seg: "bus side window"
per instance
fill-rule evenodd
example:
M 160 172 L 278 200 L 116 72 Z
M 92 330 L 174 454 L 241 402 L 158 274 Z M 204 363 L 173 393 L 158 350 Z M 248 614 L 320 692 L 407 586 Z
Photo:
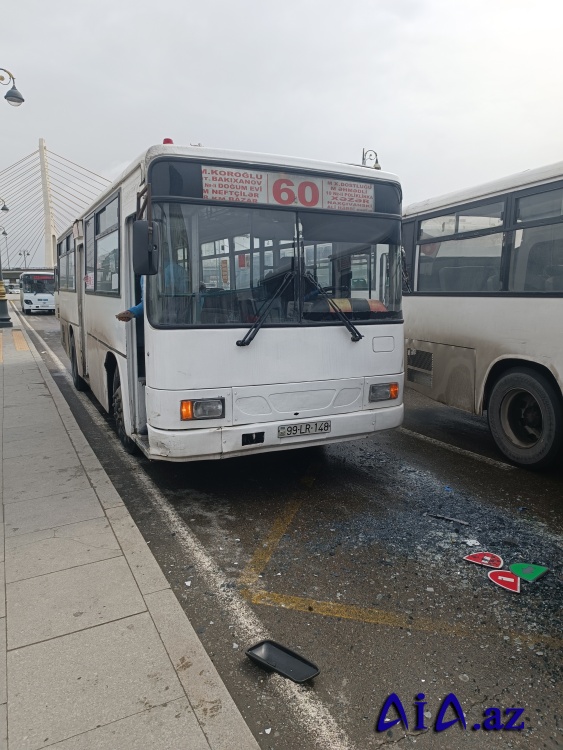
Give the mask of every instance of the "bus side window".
M 536 243 L 530 248 L 526 270 L 525 287 L 526 291 L 545 291 L 546 270 L 551 258 L 551 243 L 545 241 Z
M 440 283 L 438 275 L 434 267 L 434 258 L 421 253 L 419 254 L 418 271 L 418 276 L 417 291 L 440 291 Z
M 523 292 L 521 291 L 540 292 L 561 291 L 563 284 L 560 278 L 563 265 L 563 224 L 551 224 L 551 225 L 532 227 L 515 231 L 513 238 L 513 249 L 511 254 L 510 263 L 509 291 Z

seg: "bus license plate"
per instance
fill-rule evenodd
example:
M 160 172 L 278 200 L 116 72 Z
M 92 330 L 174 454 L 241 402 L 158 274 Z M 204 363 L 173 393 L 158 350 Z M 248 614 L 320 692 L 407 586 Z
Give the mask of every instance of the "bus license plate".
M 321 421 L 319 422 L 310 422 L 298 424 L 292 424 L 278 427 L 278 438 L 293 437 L 312 434 L 323 433 L 329 433 L 331 430 L 331 421 Z

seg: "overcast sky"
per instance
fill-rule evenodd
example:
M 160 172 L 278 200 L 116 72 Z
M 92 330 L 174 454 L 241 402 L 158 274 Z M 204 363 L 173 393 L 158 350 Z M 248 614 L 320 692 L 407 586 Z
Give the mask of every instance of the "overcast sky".
M 0 65 L 13 72 L 26 102 L 17 109 L 0 100 L 0 170 L 37 149 L 40 136 L 46 139 L 48 148 L 111 179 L 148 146 L 171 136 L 177 144 L 200 143 L 207 146 L 295 155 L 331 161 L 360 162 L 363 147 L 376 149 L 383 168 L 400 176 L 407 203 L 563 159 L 563 3 L 559 0 L 306 0 L 161 0 L 151 3 L 142 0 L 4 0 Z

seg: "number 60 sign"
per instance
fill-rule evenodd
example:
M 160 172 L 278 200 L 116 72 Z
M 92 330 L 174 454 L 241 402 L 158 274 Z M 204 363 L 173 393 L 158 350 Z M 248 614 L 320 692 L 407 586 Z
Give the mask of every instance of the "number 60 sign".
M 359 182 L 320 177 L 248 170 L 224 167 L 202 166 L 202 198 L 215 201 L 275 205 L 288 207 L 363 212 L 374 212 L 374 184 L 369 182 Z
M 308 179 L 300 180 L 299 178 L 293 179 L 283 177 L 275 180 L 271 187 L 272 202 L 281 205 L 295 205 L 307 207 L 318 207 L 321 198 L 322 180 L 316 180 Z

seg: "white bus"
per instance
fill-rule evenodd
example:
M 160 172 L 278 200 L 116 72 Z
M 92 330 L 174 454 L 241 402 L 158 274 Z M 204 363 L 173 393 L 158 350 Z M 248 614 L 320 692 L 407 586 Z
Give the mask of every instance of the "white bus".
M 490 429 L 498 448 L 514 464 L 531 468 L 547 467 L 563 456 L 563 162 L 554 165 L 524 172 L 501 180 L 407 207 L 403 216 L 403 241 L 411 290 L 405 292 L 406 378 L 408 386 L 438 401 L 477 414 L 487 413 Z
M 22 312 L 26 315 L 38 312 L 46 312 L 52 314 L 55 312 L 54 289 L 55 285 L 54 276 L 54 272 L 44 271 L 25 271 L 19 276 L 20 284 L 20 299 Z
M 403 413 L 403 335 L 400 250 L 401 190 L 396 177 L 364 167 L 170 145 L 150 147 L 58 240 L 59 313 L 63 343 L 71 361 L 74 384 L 79 390 L 87 384 L 104 407 L 114 415 L 118 435 L 127 450 L 141 449 L 149 458 L 173 461 L 214 459 L 356 439 L 401 424 Z M 142 318 L 123 324 L 116 314 L 141 302 Z

